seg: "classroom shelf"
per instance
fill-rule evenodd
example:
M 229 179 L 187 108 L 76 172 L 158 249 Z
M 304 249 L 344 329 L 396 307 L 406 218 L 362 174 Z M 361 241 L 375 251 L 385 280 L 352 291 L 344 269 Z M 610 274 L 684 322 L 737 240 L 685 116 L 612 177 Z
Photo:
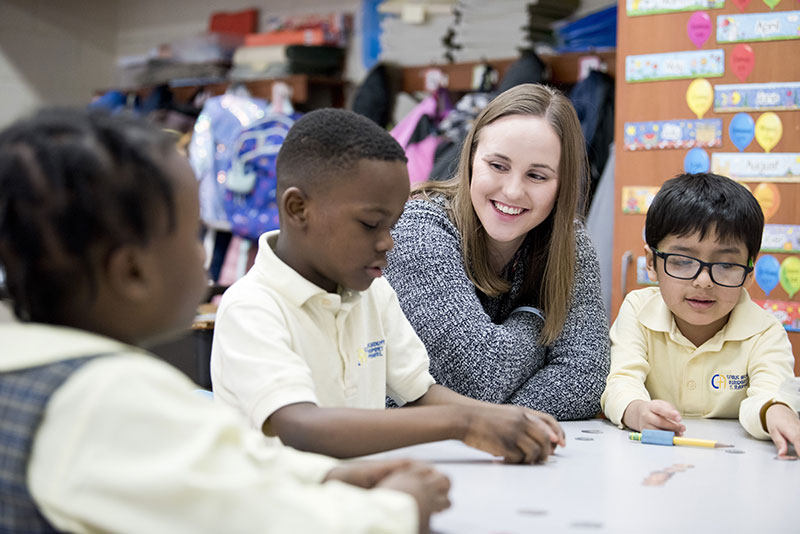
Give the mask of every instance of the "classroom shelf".
M 504 59 L 446 64 L 433 64 L 404 67 L 402 71 L 402 90 L 408 92 L 425 91 L 425 76 L 427 71 L 432 68 L 440 69 L 449 79 L 447 87 L 450 91 L 465 92 L 472 90 L 472 82 L 473 70 L 477 66 L 487 63 L 497 70 L 501 79 L 509 67 L 517 58 Z M 607 49 L 602 51 L 576 52 L 554 55 L 540 55 L 541 60 L 551 69 L 550 82 L 556 85 L 571 85 L 577 83 L 579 74 L 579 65 L 581 58 L 588 56 L 598 56 L 607 67 L 609 75 L 615 77 L 616 59 L 616 51 Z
M 330 104 L 334 107 L 343 107 L 346 82 L 339 78 L 334 78 L 301 74 L 294 74 L 283 77 L 251 80 L 241 82 L 249 91 L 253 97 L 270 99 L 273 84 L 280 81 L 285 83 L 292 89 L 292 102 L 298 104 L 308 104 L 313 100 L 315 92 L 324 91 L 330 95 Z M 173 87 L 172 90 L 176 100 L 185 102 L 202 87 L 215 95 L 223 94 L 232 82 L 221 82 L 201 85 Z
M 329 106 L 336 107 L 344 107 L 345 101 L 345 92 L 348 82 L 338 77 L 330 77 L 301 74 L 294 74 L 281 77 L 248 80 L 241 82 L 254 97 L 270 99 L 273 84 L 277 82 L 284 82 L 292 89 L 291 101 L 307 109 Z M 229 81 L 222 81 L 200 84 L 169 87 L 176 102 L 187 103 L 199 90 L 204 89 L 214 96 L 223 94 L 233 82 Z M 145 86 L 134 89 L 129 89 L 124 92 L 137 94 L 141 97 L 146 97 L 152 90 L 153 86 Z M 95 93 L 99 96 L 107 91 L 100 90 Z

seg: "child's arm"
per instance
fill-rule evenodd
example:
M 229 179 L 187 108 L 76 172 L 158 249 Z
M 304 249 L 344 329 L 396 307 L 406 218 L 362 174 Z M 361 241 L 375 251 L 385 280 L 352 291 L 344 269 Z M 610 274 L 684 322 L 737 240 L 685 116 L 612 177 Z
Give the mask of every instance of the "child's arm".
M 449 478 L 424 463 L 401 459 L 401 460 L 354 462 L 344 463 L 330 470 L 323 481 L 337 480 L 366 489 L 380 488 L 400 491 L 410 495 L 417 501 L 419 530 L 420 534 L 428 534 L 430 517 L 434 513 L 451 507 L 448 495 L 450 487 Z
M 407 474 L 406 486 L 390 485 L 390 476 L 343 474 L 339 462 L 322 456 L 298 452 L 290 448 L 266 446 L 259 432 L 245 427 L 237 414 L 197 395 L 184 375 L 161 361 L 134 355 L 99 358 L 74 373 L 52 396 L 34 442 L 28 467 L 29 490 L 43 514 L 59 531 L 80 532 L 97 531 L 97 525 L 110 532 L 318 532 L 346 534 L 374 532 L 415 533 L 420 512 L 415 502 L 424 494 L 439 504 L 426 503 L 428 511 L 446 504 L 446 485 L 440 475 Z M 339 478 L 351 482 L 378 478 L 371 491 L 335 481 Z M 421 533 L 427 531 L 426 524 L 420 524 Z
M 461 395 L 443 386 L 435 384 L 421 397 L 416 401 L 408 404 L 408 406 L 462 405 L 466 407 L 487 408 L 506 410 L 521 411 L 531 418 L 538 419 L 546 425 L 544 429 L 547 433 L 552 449 L 555 445 L 566 446 L 564 432 L 554 417 L 546 413 L 533 410 L 523 406 L 499 405 L 484 402 Z
M 430 530 L 429 526 L 430 518 L 433 513 L 442 511 L 450 507 L 450 502 L 448 496 L 450 485 L 449 479 L 445 476 L 431 467 L 420 463 L 413 463 L 409 468 L 395 470 L 379 482 L 375 487 L 394 490 L 409 494 L 417 501 L 419 534 L 428 534 Z
M 264 425 L 264 433 L 275 432 L 285 444 L 301 450 L 342 458 L 360 456 L 422 443 L 450 439 L 456 439 L 494 455 L 501 456 L 509 463 L 533 463 L 545 460 L 552 450 L 551 439 L 555 432 L 547 423 L 524 408 L 508 406 L 454 404 L 410 407 L 393 410 L 376 410 L 345 408 L 321 408 L 311 403 L 297 403 L 282 407 L 273 413 Z
M 790 342 L 784 328 L 778 321 L 774 320 L 772 325 L 763 332 L 754 346 L 748 364 L 748 377 L 747 398 L 742 401 L 739 410 L 739 421 L 749 434 L 758 439 L 775 439 L 775 435 L 784 436 L 782 430 L 790 431 L 791 424 L 787 427 L 788 421 L 782 417 L 778 418 L 784 423 L 777 425 L 781 430 L 776 434 L 769 430 L 767 412 L 775 413 L 773 402 L 777 401 L 789 405 L 788 399 L 781 398 L 779 392 L 781 384 L 787 379 L 793 376 L 794 359 Z M 776 446 L 780 449 L 780 443 L 775 441 Z M 785 443 L 781 436 L 780 440 Z
M 650 395 L 645 386 L 645 381 L 650 371 L 648 356 L 647 331 L 638 318 L 639 313 L 650 298 L 661 298 L 658 294 L 644 290 L 629 293 L 620 308 L 617 318 L 610 331 L 611 347 L 611 368 L 601 400 L 601 405 L 606 416 L 614 424 L 627 426 L 632 429 L 653 428 L 683 432 L 683 425 L 679 424 L 680 416 L 668 402 L 651 403 Z
M 778 451 L 778 457 L 784 457 L 788 455 L 788 444 L 790 443 L 794 446 L 795 452 L 795 456 L 800 456 L 800 420 L 796 411 L 788 406 L 781 403 L 773 403 L 770 405 L 765 405 L 765 426 Z

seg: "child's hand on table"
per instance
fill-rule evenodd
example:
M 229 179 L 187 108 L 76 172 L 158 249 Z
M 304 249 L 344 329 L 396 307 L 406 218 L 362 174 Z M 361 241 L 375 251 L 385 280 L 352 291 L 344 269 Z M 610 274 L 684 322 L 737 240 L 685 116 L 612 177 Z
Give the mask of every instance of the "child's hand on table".
M 556 445 L 565 445 L 564 433 L 554 418 L 550 415 L 519 406 L 503 405 L 475 406 L 470 410 L 468 428 L 463 440 L 465 444 L 497 456 L 502 456 L 507 463 L 543 463 L 553 451 Z
M 631 402 L 627 407 L 623 415 L 622 423 L 626 426 L 637 431 L 645 429 L 652 429 L 673 431 L 677 437 L 683 435 L 686 426 L 681 423 L 681 415 L 669 402 L 661 400 L 655 400 L 647 401 L 637 400 Z
M 414 497 L 417 503 L 419 516 L 419 534 L 428 534 L 430 530 L 429 526 L 431 514 L 450 508 L 451 503 L 448 496 L 450 488 L 450 481 L 445 475 L 428 465 L 418 462 L 410 462 L 407 468 L 397 469 L 380 481 L 375 487 L 395 490 L 407 493 Z
M 766 412 L 766 428 L 778 451 L 778 456 L 782 458 L 788 457 L 788 446 L 790 442 L 793 445 L 795 450 L 795 456 L 800 455 L 800 419 L 795 411 L 784 404 L 776 403 L 769 407 Z

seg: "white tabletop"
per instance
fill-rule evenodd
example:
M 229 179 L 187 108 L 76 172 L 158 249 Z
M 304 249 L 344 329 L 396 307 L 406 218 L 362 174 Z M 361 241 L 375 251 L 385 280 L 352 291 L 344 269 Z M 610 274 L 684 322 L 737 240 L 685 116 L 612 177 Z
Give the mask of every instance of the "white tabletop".
M 637 534 L 650 533 L 800 533 L 800 461 L 777 460 L 773 442 L 754 440 L 734 421 L 685 419 L 686 437 L 710 439 L 735 445 L 733 449 L 649 445 L 628 440 L 628 433 L 603 420 L 594 420 L 562 423 L 568 442 L 546 464 L 533 466 L 505 465 L 489 455 L 470 448 L 455 440 L 415 446 L 373 456 L 383 458 L 409 457 L 433 463 L 451 478 L 451 509 L 433 517 L 431 529 L 440 534 L 486 533 L 491 534 L 580 532 L 603 533 L 633 532 Z M 662 479 L 661 485 L 644 485 L 648 480 Z

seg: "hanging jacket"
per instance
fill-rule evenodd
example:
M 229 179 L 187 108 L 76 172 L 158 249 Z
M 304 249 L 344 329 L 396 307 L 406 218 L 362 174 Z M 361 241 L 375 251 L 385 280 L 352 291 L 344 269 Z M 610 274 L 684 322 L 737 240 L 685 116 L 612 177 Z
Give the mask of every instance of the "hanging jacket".
M 596 188 L 609 156 L 610 145 L 613 141 L 614 129 L 614 83 L 612 78 L 607 74 L 597 71 L 591 71 L 587 77 L 575 85 L 570 91 L 568 95 L 574 106 L 581 124 L 583 134 L 585 139 L 590 168 L 590 200 L 593 193 Z
M 445 89 L 440 88 L 436 93 L 427 97 L 421 102 L 391 130 L 391 134 L 405 150 L 408 161 L 408 167 L 409 179 L 411 184 L 428 180 L 433 164 L 435 150 L 439 142 L 437 124 L 453 110 Z

